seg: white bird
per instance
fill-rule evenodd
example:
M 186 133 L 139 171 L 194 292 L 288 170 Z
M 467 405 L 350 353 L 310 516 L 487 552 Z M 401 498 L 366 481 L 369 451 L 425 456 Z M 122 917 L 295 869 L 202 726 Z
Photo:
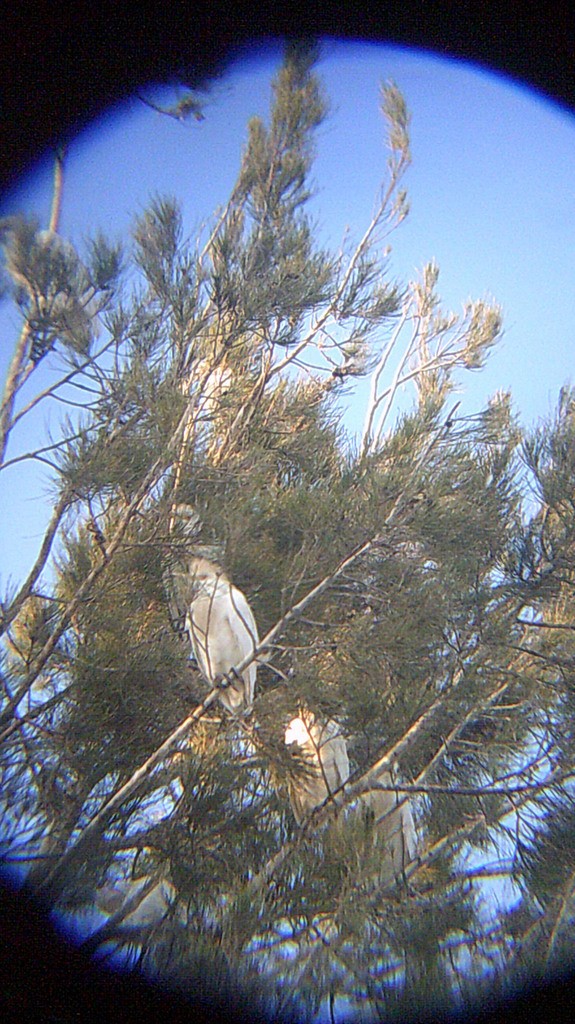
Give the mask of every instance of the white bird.
M 293 719 L 285 729 L 285 741 L 288 746 L 297 745 L 298 751 L 307 762 L 309 771 L 290 778 L 288 785 L 291 806 L 297 822 L 300 826 L 315 809 L 349 779 L 350 771 L 346 742 L 337 723 L 331 720 L 322 725 L 311 712 L 302 712 L 301 716 Z M 381 881 L 386 885 L 401 876 L 407 866 L 416 858 L 418 841 L 410 802 L 393 789 L 374 788 L 361 795 L 351 806 L 350 813 L 367 812 L 374 818 L 374 840 L 382 853 L 379 875 Z M 385 769 L 374 781 L 375 786 L 390 787 L 394 785 L 391 772 Z
M 291 720 L 285 731 L 285 742 L 287 746 L 297 745 L 310 770 L 290 777 L 288 787 L 291 806 L 298 825 L 302 825 L 306 818 L 347 780 L 350 773 L 346 742 L 336 722 L 331 720 L 321 724 L 311 712 L 303 712 L 300 716 Z
M 259 642 L 257 627 L 253 613 L 244 594 L 233 585 L 221 568 L 206 559 L 197 558 L 192 561 L 191 570 L 193 596 L 187 612 L 186 621 L 194 654 L 203 675 L 212 686 L 217 684 L 255 650 Z M 253 702 L 258 662 L 254 659 L 239 675 L 235 675 L 226 687 L 220 689 L 220 701 L 233 715 L 241 710 L 250 708 Z
M 383 847 L 384 857 L 381 868 L 382 877 L 390 881 L 392 877 L 400 877 L 417 855 L 418 841 L 410 802 L 400 792 L 383 789 L 371 789 L 360 797 L 360 805 L 373 815 L 376 831 L 375 835 L 378 845 Z M 383 786 L 393 787 L 394 783 L 391 772 L 387 770 L 381 772 L 377 780 Z

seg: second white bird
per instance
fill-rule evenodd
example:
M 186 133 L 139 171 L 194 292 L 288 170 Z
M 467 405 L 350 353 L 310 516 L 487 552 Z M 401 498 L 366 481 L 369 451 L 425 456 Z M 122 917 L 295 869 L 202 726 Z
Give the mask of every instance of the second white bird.
M 301 716 L 293 719 L 288 725 L 285 732 L 285 741 L 288 746 L 297 745 L 299 752 L 307 763 L 307 771 L 291 778 L 289 782 L 289 793 L 291 806 L 297 822 L 300 826 L 307 817 L 348 779 L 350 771 L 346 743 L 336 722 L 330 720 L 324 723 L 317 721 L 314 715 L 309 712 L 302 712 Z

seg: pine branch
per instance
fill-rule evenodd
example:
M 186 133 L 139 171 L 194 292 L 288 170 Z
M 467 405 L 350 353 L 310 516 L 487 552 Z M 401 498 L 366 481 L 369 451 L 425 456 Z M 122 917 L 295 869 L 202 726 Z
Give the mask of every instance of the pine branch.
M 169 465 L 171 452 L 177 445 L 186 424 L 186 415 L 184 414 L 166 446 L 165 452 L 156 459 L 121 516 L 115 531 L 105 550 L 105 557 L 93 567 L 62 612 L 50 636 L 16 692 L 0 716 L 0 727 L 7 725 L 14 714 L 20 702 L 30 689 L 55 649 L 58 642 L 68 626 L 74 615 L 91 591 L 94 584 L 106 570 L 111 560 L 121 546 L 129 526 L 139 511 L 142 504 L 164 475 Z
M 214 688 L 197 708 L 177 728 L 114 795 L 106 803 L 83 831 L 76 842 L 58 862 L 44 884 L 48 886 L 60 877 L 71 861 L 75 861 L 92 835 L 102 829 L 111 816 L 139 787 L 141 783 L 178 740 L 182 738 L 218 697 L 218 689 Z M 228 675 L 241 676 L 244 671 L 285 629 L 288 624 L 295 619 L 341 575 L 363 555 L 383 542 L 385 529 L 410 505 L 411 493 L 407 493 L 397 498 L 385 521 L 383 531 L 359 545 L 299 601 L 288 610 L 259 643 Z M 93 583 L 95 568 L 80 589 L 62 617 L 67 621 L 79 605 L 88 582 Z M 413 477 L 421 462 L 436 441 L 440 433 L 436 433 L 414 464 Z M 31 685 L 27 679 L 8 706 L 14 708 L 23 697 L 25 684 Z M 118 547 L 128 520 L 121 535 L 118 530 L 108 549 L 108 555 Z M 123 518 L 140 503 L 141 497 L 131 503 Z M 178 434 L 185 428 L 186 418 L 184 413 L 179 425 Z M 107 562 L 99 567 L 99 576 Z M 393 754 L 387 755 L 390 762 Z M 41 661 L 42 652 L 36 664 Z M 386 760 L 382 759 L 378 767 Z
M 12 417 L 17 394 L 22 384 L 23 376 L 30 359 L 31 335 L 30 324 L 26 321 L 22 328 L 7 375 L 2 403 L 0 409 L 0 470 L 3 469 L 8 441 L 12 428 Z
M 51 208 L 48 229 L 49 233 L 57 233 L 60 222 L 63 196 L 64 176 L 64 167 L 66 155 L 66 146 L 58 148 L 55 155 L 53 188 Z
M 306 348 L 310 347 L 325 328 L 330 319 L 337 318 L 337 312 L 342 299 L 361 258 L 368 250 L 378 229 L 382 223 L 387 212 L 389 205 L 402 177 L 409 165 L 410 160 L 408 153 L 403 153 L 392 169 L 389 182 L 370 223 L 356 247 L 349 260 L 342 278 L 333 296 L 325 309 L 319 316 L 309 331 L 301 341 L 290 350 L 283 360 L 276 363 L 270 373 L 270 378 L 277 375 L 296 360 Z
M 42 541 L 41 547 L 35 562 L 22 586 L 7 609 L 2 609 L 2 615 L 0 621 L 0 637 L 6 631 L 19 613 L 24 604 L 31 595 L 34 587 L 47 563 L 57 531 L 68 508 L 72 499 L 68 491 L 64 490 L 56 504 Z
M 214 687 L 204 701 L 187 717 L 137 770 L 130 778 L 105 804 L 85 828 L 74 845 L 55 866 L 45 882 L 46 886 L 51 885 L 67 867 L 70 861 L 76 860 L 79 854 L 92 835 L 101 830 L 115 810 L 123 804 L 127 798 L 135 792 L 153 769 L 179 739 L 183 738 L 195 722 L 199 720 L 218 697 L 219 689 Z M 335 579 L 345 568 L 373 546 L 374 541 L 367 541 L 340 563 L 336 570 L 325 578 L 283 616 L 246 658 L 231 670 L 229 676 L 241 676 L 244 671 L 285 627 L 291 621 Z M 10 704 L 17 704 L 22 698 L 22 688 Z
M 573 911 L 573 898 L 575 891 L 575 869 L 570 874 L 561 896 L 555 922 L 551 931 L 548 942 L 548 946 L 543 969 L 548 970 L 552 964 L 554 952 L 559 940 L 561 932 L 567 921 L 569 913 Z
M 23 383 L 27 370 L 34 368 L 30 367 L 31 337 L 31 326 L 27 320 L 23 326 L 16 344 L 13 357 L 8 372 L 0 412 L 0 471 L 3 467 L 9 437 L 13 426 L 13 413 L 17 395 Z M 49 224 L 49 231 L 56 233 L 60 217 L 63 189 L 63 172 L 64 150 L 57 152 L 55 159 L 52 203 Z
M 177 741 L 185 737 L 194 723 L 199 720 L 219 696 L 219 688 L 213 688 L 202 703 L 187 717 L 114 794 L 100 809 L 83 830 L 73 846 L 66 851 L 43 881 L 40 888 L 50 888 L 57 885 L 60 879 L 73 863 L 77 862 L 85 847 L 93 837 L 101 833 L 115 811 L 131 796 L 135 793 L 161 760 L 172 748 Z
M 540 620 L 534 621 L 529 621 L 518 617 L 515 621 L 519 624 L 530 628 L 549 629 L 561 629 L 573 631 L 575 630 L 575 624 L 558 622 L 549 622 Z
M 136 911 L 146 897 L 158 883 L 158 878 L 150 877 L 139 889 L 125 900 L 116 912 L 112 914 L 106 922 L 87 937 L 81 944 L 81 949 L 89 954 L 94 953 L 103 943 L 122 936 L 121 924 L 130 914 Z M 141 926 L 134 930 L 136 935 L 141 935 Z
M 51 385 L 40 392 L 12 418 L 11 429 L 33 409 L 48 397 L 57 397 L 57 391 L 64 386 L 73 382 L 75 378 L 84 373 L 91 367 L 97 365 L 97 360 L 116 344 L 116 339 L 111 338 L 93 355 L 88 357 L 61 378 L 55 384 Z M 0 469 L 12 464 L 13 460 L 3 463 Z M 99 391 L 94 393 L 100 395 Z M 85 408 L 85 404 L 80 407 Z
M 408 312 L 408 304 L 404 305 L 399 321 L 388 343 L 385 347 L 372 374 L 369 394 L 360 447 L 361 457 L 366 457 L 372 443 L 372 430 L 376 411 L 382 399 L 378 393 L 379 381 L 391 354 L 396 345 L 407 320 Z
M 296 851 L 303 842 L 319 828 L 338 814 L 340 810 L 371 790 L 378 788 L 404 794 L 403 799 L 398 801 L 380 820 L 380 824 L 406 802 L 410 792 L 427 791 L 433 788 L 426 785 L 425 780 L 467 724 L 495 703 L 508 687 L 509 683 L 498 685 L 488 697 L 478 702 L 463 720 L 456 725 L 412 785 L 388 787 L 380 785 L 377 778 L 386 771 L 391 770 L 402 753 L 411 746 L 417 737 L 445 706 L 455 690 L 463 682 L 464 673 L 459 671 L 448 694 L 439 696 L 428 709 L 419 717 L 393 746 L 358 777 L 353 778 L 329 795 L 322 805 L 316 809 L 295 838 L 286 844 L 248 884 L 247 889 L 251 895 L 265 886 L 290 855 Z M 521 792 L 533 794 L 533 787 L 526 787 Z M 450 793 L 456 796 L 459 791 L 451 789 Z

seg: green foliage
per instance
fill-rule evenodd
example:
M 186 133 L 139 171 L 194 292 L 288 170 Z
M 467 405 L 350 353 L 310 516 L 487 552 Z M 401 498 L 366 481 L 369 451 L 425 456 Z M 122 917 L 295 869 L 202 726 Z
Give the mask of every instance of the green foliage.
M 108 303 L 121 271 L 121 252 L 119 246 L 112 246 L 101 236 L 89 243 L 89 259 L 84 265 L 73 246 L 52 230 L 40 230 L 37 221 L 14 217 L 5 219 L 0 229 L 4 249 L 5 271 L 13 287 L 15 298 L 24 314 L 30 337 L 30 359 L 35 364 L 60 342 L 65 352 L 72 356 L 88 356 L 98 328 L 97 318 Z
M 252 120 L 236 186 L 205 245 L 186 239 L 178 201 L 157 197 L 135 222 L 129 288 L 116 303 L 113 284 L 129 258 L 100 237 L 88 244 L 86 262 L 65 242 L 24 220 L 5 226 L 3 249 L 30 342 L 26 374 L 56 346 L 66 351 L 84 400 L 49 446 L 56 506 L 64 509 L 23 588 L 3 601 L 2 760 L 6 856 L 33 860 L 30 877 L 64 909 L 92 908 L 103 884 L 148 875 L 172 884 L 175 902 L 153 923 L 116 922 L 115 942 L 134 946 L 149 971 L 179 986 L 202 982 L 207 999 L 239 982 L 272 1013 L 397 1014 L 473 998 L 481 963 L 488 975 L 544 969 L 565 949 L 572 916 L 573 636 L 575 445 L 572 394 L 563 391 L 555 420 L 523 438 L 509 396 L 500 394 L 474 416 L 463 418 L 447 402 L 462 373 L 480 368 L 502 332 L 500 310 L 474 302 L 458 317 L 440 307 L 437 266 L 429 263 L 416 283 L 393 283 L 374 242 L 408 212 L 400 180 L 410 161 L 407 106 L 394 85 L 381 94 L 391 153 L 379 211 L 355 249 L 337 257 L 318 248 L 307 212 L 315 133 L 327 112 L 310 47 L 293 44 L 276 78 L 270 121 Z M 389 753 L 399 792 L 409 794 L 419 837 L 419 858 L 394 884 L 384 880 L 385 832 L 350 793 L 298 831 L 289 805 L 288 780 L 304 768 L 285 748 L 285 725 L 303 706 L 338 723 L 347 739 L 354 783 L 367 782 L 377 761 Z M 185 628 L 192 556 L 215 559 L 250 601 L 261 636 L 280 624 L 259 668 L 251 714 L 233 720 L 216 700 L 171 745 L 156 751 L 210 691 L 192 659 Z M 342 387 L 368 374 L 372 377 L 362 441 L 347 437 L 341 427 Z M 514 882 L 518 905 L 495 922 L 483 910 L 489 870 Z M 412 384 L 412 403 L 396 413 L 397 391 Z

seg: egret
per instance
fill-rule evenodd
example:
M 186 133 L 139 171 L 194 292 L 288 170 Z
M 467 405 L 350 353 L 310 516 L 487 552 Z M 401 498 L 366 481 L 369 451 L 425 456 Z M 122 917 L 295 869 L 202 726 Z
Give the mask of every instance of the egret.
M 285 743 L 289 746 L 296 745 L 307 763 L 307 771 L 290 778 L 288 785 L 291 806 L 298 825 L 302 824 L 316 808 L 345 783 L 350 773 L 346 742 L 336 722 L 331 720 L 321 724 L 311 712 L 303 712 L 300 716 L 291 720 L 285 731 Z
M 410 801 L 393 789 L 394 783 L 390 770 L 384 770 L 377 776 L 377 783 L 382 786 L 391 788 L 371 789 L 360 797 L 360 805 L 373 817 L 376 830 L 375 835 L 376 841 L 384 850 L 384 860 L 382 864 L 382 875 L 388 879 L 392 876 L 396 878 L 401 876 L 407 866 L 416 858 L 418 842 Z
M 346 741 L 336 722 L 330 720 L 323 724 L 308 710 L 290 722 L 285 731 L 285 741 L 288 746 L 297 746 L 298 752 L 307 762 L 307 771 L 290 778 L 288 785 L 291 807 L 297 823 L 301 826 L 314 810 L 348 780 L 350 772 Z M 378 774 L 372 781 L 373 787 L 361 795 L 349 808 L 349 814 L 354 816 L 361 812 L 370 816 L 374 822 L 374 841 L 382 853 L 379 874 L 380 880 L 386 885 L 401 876 L 417 854 L 417 836 L 410 802 L 395 791 L 392 773 L 387 769 Z
M 213 686 L 221 686 L 223 678 L 232 675 L 220 689 L 220 700 L 224 707 L 233 714 L 251 707 L 254 696 L 257 668 L 255 658 L 239 675 L 233 670 L 254 652 L 259 642 L 258 631 L 254 616 L 245 595 L 232 584 L 221 568 L 204 558 L 194 558 L 191 565 L 192 591 L 193 595 L 186 617 L 186 624 L 190 637 L 195 658 L 204 677 Z

